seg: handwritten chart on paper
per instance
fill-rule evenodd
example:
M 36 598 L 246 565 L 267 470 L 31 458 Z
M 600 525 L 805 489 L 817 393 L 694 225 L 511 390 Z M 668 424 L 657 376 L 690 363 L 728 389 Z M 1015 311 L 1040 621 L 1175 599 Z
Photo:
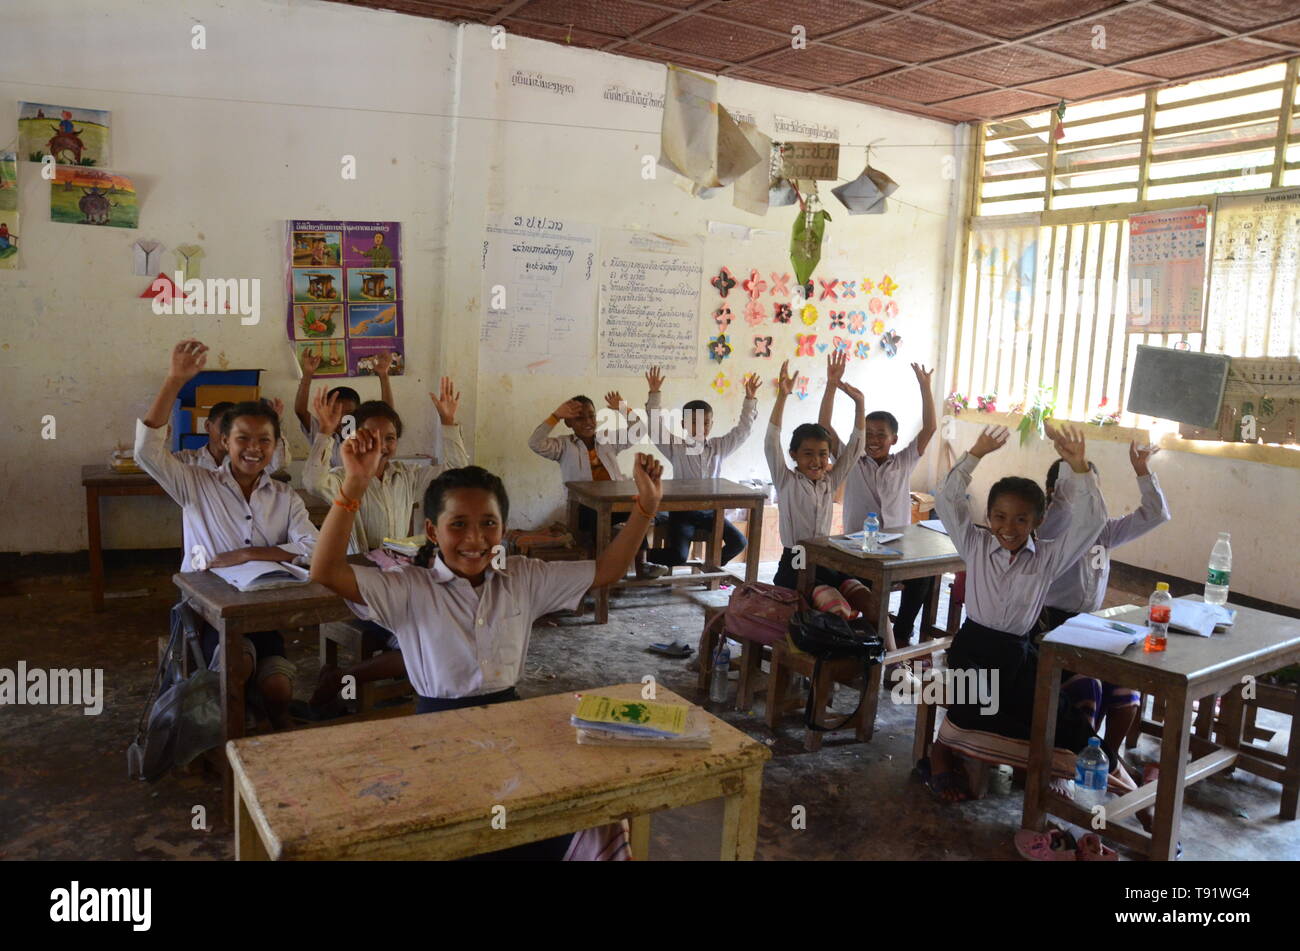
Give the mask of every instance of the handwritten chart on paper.
M 1130 245 L 1127 333 L 1195 333 L 1201 331 L 1205 266 L 1207 209 L 1203 206 L 1131 215 L 1129 219 Z
M 1295 351 L 1289 349 L 1300 324 L 1300 281 L 1296 280 L 1300 261 L 1300 189 L 1292 188 L 1248 195 L 1220 195 L 1216 200 L 1209 297 L 1209 309 L 1217 316 L 1206 341 L 1207 349 L 1239 353 L 1248 356 L 1284 356 Z
M 542 217 L 504 215 L 488 222 L 483 248 L 483 273 L 484 315 L 480 336 L 480 348 L 501 372 L 523 372 L 583 376 L 590 371 L 595 338 L 596 226 Z
M 694 375 L 698 361 L 698 315 L 702 267 L 702 245 L 698 237 L 676 238 L 649 233 L 607 229 L 602 234 L 598 344 L 599 371 L 601 375 L 642 375 L 650 365 L 659 365 L 667 375 Z

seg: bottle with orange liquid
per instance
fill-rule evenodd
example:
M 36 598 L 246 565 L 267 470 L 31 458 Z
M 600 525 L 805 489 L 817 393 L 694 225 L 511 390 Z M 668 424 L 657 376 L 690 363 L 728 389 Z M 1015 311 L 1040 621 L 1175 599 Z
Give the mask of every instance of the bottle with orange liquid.
M 1155 590 L 1149 598 L 1148 613 L 1149 632 L 1144 643 L 1144 652 L 1162 652 L 1166 650 L 1168 625 L 1171 617 L 1171 607 L 1172 597 L 1169 592 L 1169 583 L 1158 582 Z

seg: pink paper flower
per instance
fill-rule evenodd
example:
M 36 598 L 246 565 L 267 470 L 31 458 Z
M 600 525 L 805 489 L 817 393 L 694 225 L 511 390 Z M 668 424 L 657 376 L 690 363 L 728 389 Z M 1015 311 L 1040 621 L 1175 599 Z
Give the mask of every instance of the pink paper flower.
M 742 287 L 748 294 L 752 302 L 756 301 L 761 294 L 767 287 L 767 283 L 762 280 L 758 271 L 754 269 L 747 280 L 743 282 Z

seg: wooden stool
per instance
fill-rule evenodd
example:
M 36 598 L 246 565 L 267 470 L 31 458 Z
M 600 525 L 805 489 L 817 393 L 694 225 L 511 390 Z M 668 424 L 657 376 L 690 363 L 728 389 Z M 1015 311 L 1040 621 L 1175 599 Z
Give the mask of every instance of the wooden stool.
M 809 654 L 794 651 L 782 640 L 772 645 L 772 650 L 767 696 L 766 723 L 775 731 L 780 715 L 785 712 L 786 693 L 791 675 L 797 673 L 812 680 L 816 659 Z M 861 683 L 862 664 L 850 658 L 823 662 L 819 677 L 811 685 L 815 722 L 823 725 L 826 721 L 825 710 L 833 698 L 834 685 L 839 682 L 852 687 Z M 869 739 L 869 732 L 866 725 L 870 700 L 869 694 L 860 706 L 857 713 L 843 728 L 853 727 L 857 740 L 862 741 Z M 823 731 L 807 730 L 804 737 L 805 748 L 814 753 L 822 747 Z M 879 684 L 879 671 L 868 669 L 868 683 L 859 687 L 869 691 L 872 683 Z
M 361 720 L 391 716 L 414 711 L 413 690 L 408 679 L 404 677 L 397 679 L 357 683 L 356 712 L 355 716 L 336 718 L 323 723 L 334 725 Z M 366 632 L 361 628 L 347 621 L 321 624 L 320 629 L 319 655 L 322 667 L 327 665 L 338 666 L 338 649 L 342 645 L 349 651 L 355 662 L 359 662 L 369 656 L 364 643 Z M 412 697 L 407 704 L 395 704 L 390 707 L 377 708 L 378 703 L 406 696 Z
M 922 702 L 917 704 L 917 714 L 912 759 L 914 764 L 922 759 L 927 759 L 934 740 L 938 708 L 946 704 L 933 705 Z M 993 764 L 964 755 L 959 751 L 954 750 L 967 775 L 968 785 L 973 798 L 980 799 L 986 797 Z
M 697 685 L 701 692 L 707 692 L 714 654 L 717 649 L 719 633 L 741 642 L 742 651 L 739 663 L 740 675 L 737 693 L 736 710 L 750 711 L 761 673 L 761 663 L 772 655 L 769 647 L 710 626 L 710 622 L 728 606 L 731 591 L 706 590 L 687 594 L 687 598 L 704 610 L 705 622 L 698 648 L 699 670 Z

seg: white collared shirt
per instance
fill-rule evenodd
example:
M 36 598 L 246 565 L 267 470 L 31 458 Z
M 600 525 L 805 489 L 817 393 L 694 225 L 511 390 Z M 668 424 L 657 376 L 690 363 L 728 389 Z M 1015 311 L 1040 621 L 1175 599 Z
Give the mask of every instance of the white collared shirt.
M 791 548 L 800 541 L 830 534 L 833 521 L 833 499 L 838 488 L 849 476 L 852 466 L 837 464 L 819 480 L 813 481 L 788 466 L 789 457 L 781 441 L 781 429 L 769 422 L 765 440 L 765 452 L 778 499 L 780 537 L 783 547 Z M 854 430 L 845 452 L 847 459 L 855 458 L 863 443 L 864 429 L 860 426 Z
M 261 472 L 250 498 L 246 500 L 230 469 L 228 457 L 216 471 L 183 464 L 167 450 L 165 427 L 153 428 L 138 419 L 134 455 L 139 466 L 155 480 L 182 509 L 184 545 L 181 572 L 193 571 L 193 547 L 202 546 L 207 563 L 219 554 L 248 547 L 276 546 L 306 557 L 295 560 L 305 563 L 314 549 L 317 532 L 300 497 L 291 486 L 271 479 L 266 469 Z
M 673 479 L 720 479 L 721 466 L 724 459 L 738 448 L 748 437 L 757 416 L 757 399 L 748 397 L 744 399 L 737 425 L 724 435 L 708 437 L 701 442 L 693 440 L 661 410 L 662 393 L 656 391 L 649 394 L 646 407 L 651 433 L 661 437 L 653 443 L 671 464 Z
M 415 506 L 422 503 L 425 491 L 434 479 L 449 468 L 459 468 L 469 464 L 458 424 L 448 427 L 445 443 L 447 454 L 446 464 L 436 461 L 427 466 L 391 459 L 386 465 L 382 478 L 372 479 L 353 524 L 349 553 L 368 552 L 381 546 L 385 537 L 402 538 L 410 534 L 412 513 Z M 343 467 L 328 468 L 328 461 L 334 441 L 332 436 L 318 435 L 303 470 L 304 487 L 327 502 L 339 497 L 345 475 Z
M 354 607 L 354 611 L 393 632 L 399 641 L 411 685 L 420 696 L 447 699 L 492 693 L 515 686 L 521 674 L 533 623 L 545 613 L 575 608 L 594 580 L 595 561 L 549 563 L 521 556 L 508 557 L 504 571 L 489 569 L 479 589 L 453 573 L 438 556 L 427 569 L 409 566 L 387 571 L 366 567 L 354 567 L 357 586 L 367 605 Z
M 528 441 L 530 449 L 547 459 L 559 462 L 562 482 L 593 480 L 588 448 L 577 435 L 554 437 L 549 435 L 553 425 L 545 421 L 534 430 Z M 597 434 L 595 445 L 597 457 L 608 471 L 611 480 L 619 481 L 624 479 L 617 461 L 617 454 L 630 443 L 604 440 Z
M 1108 583 L 1111 550 L 1143 535 L 1169 520 L 1172 516 L 1155 474 L 1137 477 L 1141 500 L 1138 510 L 1121 517 L 1109 518 L 1099 534 L 1092 542 L 1083 556 L 1053 582 L 1046 597 L 1047 606 L 1076 613 L 1091 613 L 1102 607 Z M 1051 538 L 1064 531 L 1072 516 L 1070 504 L 1055 494 L 1038 534 Z
M 207 445 L 194 449 L 174 451 L 173 456 L 186 465 L 195 466 L 213 471 L 217 470 L 222 465 L 215 460 Z M 278 441 L 270 462 L 265 470 L 269 473 L 279 472 L 292 457 L 285 440 L 282 435 Z
M 339 431 L 329 437 L 333 443 L 333 446 L 329 461 L 329 468 L 342 466 L 341 451 L 342 439 Z M 313 449 L 320 434 L 318 421 L 313 414 L 310 418 L 310 425 L 306 427 L 299 426 L 308 438 L 309 444 Z M 304 487 L 311 488 L 305 483 Z
M 889 455 L 884 462 L 878 462 L 866 453 L 860 454 L 852 464 L 845 487 L 843 521 L 845 532 L 856 532 L 862 528 L 868 512 L 876 512 L 881 520 L 881 528 L 901 528 L 911 524 L 911 511 L 910 482 L 912 473 L 919 463 L 918 435 L 903 449 Z M 851 458 L 841 454 L 842 446 L 837 438 L 832 435 L 832 451 L 838 468 L 842 460 L 846 466 Z
M 944 480 L 936 497 L 936 511 L 966 566 L 967 577 L 965 606 L 969 617 L 983 626 L 1020 637 L 1034 630 L 1045 603 L 1049 586 L 1084 554 L 1106 522 L 1105 506 L 1094 471 L 1079 475 L 1066 465 L 1055 490 L 1073 510 L 1067 526 L 1056 538 L 1032 538 L 1015 554 L 1004 548 L 988 528 L 973 524 L 966 495 L 978 458 L 965 452 Z

